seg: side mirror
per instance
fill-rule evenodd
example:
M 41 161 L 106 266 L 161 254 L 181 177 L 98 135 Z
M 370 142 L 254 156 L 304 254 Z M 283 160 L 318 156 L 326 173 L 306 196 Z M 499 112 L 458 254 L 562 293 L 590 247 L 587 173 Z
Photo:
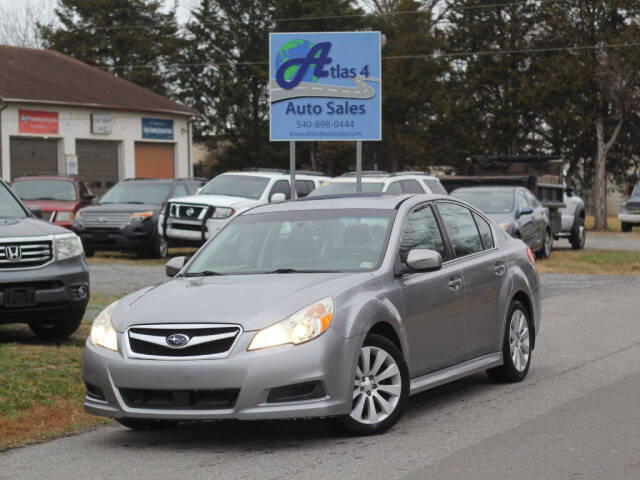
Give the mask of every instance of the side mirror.
M 83 195 L 82 200 L 85 202 L 89 203 L 94 201 L 97 197 L 97 195 L 92 193 L 91 194 L 87 194 Z
M 518 214 L 518 216 L 527 215 L 529 215 L 533 213 L 533 211 L 532 207 L 528 206 L 524 206 L 526 207 L 521 208 Z
M 43 213 L 41 207 L 37 206 L 32 206 L 34 207 L 29 207 L 30 212 L 36 217 L 42 219 L 43 217 Z
M 574 195 L 574 191 L 573 188 L 570 187 L 566 187 L 565 191 L 567 196 L 570 197 L 572 197 Z
M 442 256 L 435 250 L 415 248 L 409 251 L 406 263 L 409 268 L 416 271 L 428 271 L 439 270 L 442 266 Z
M 270 198 L 270 202 L 273 203 L 280 203 L 286 201 L 286 197 L 284 193 L 276 192 L 278 193 L 273 193 Z
M 166 263 L 165 268 L 165 272 L 168 277 L 173 277 L 178 274 L 181 269 L 183 268 L 187 261 L 187 257 L 183 256 L 178 256 L 180 257 L 175 257 L 171 259 Z

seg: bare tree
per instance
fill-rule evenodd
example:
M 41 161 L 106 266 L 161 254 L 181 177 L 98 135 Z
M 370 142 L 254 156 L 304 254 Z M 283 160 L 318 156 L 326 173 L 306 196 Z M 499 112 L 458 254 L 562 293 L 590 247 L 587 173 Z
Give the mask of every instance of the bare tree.
M 42 46 L 42 41 L 38 24 L 44 25 L 51 24 L 54 20 L 53 10 L 54 4 L 53 0 L 25 0 L 17 2 L 0 3 L 0 44 L 5 45 L 36 48 Z

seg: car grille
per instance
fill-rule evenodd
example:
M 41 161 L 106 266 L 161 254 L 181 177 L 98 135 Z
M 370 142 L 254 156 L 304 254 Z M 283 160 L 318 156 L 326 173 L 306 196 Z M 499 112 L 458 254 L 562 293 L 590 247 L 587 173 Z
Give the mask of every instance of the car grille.
M 197 205 L 177 203 L 171 203 L 169 206 L 169 216 L 172 218 L 176 218 L 188 220 L 202 220 L 207 213 L 207 211 L 210 207 L 201 205 Z
M 0 269 L 26 268 L 44 265 L 53 259 L 52 240 L 16 241 L 0 241 Z
M 81 214 L 82 223 L 85 227 L 96 228 L 119 228 L 127 224 L 131 216 L 131 213 L 104 213 L 88 212 Z
M 241 328 L 237 325 L 219 324 L 201 324 L 163 325 L 143 325 L 131 327 L 128 331 L 128 344 L 132 357 L 145 358 L 183 358 L 187 359 L 196 358 L 221 358 L 227 356 L 233 345 L 241 332 Z M 188 337 L 188 342 L 183 346 L 173 347 L 168 344 L 167 339 L 172 335 L 180 335 Z
M 625 207 L 628 212 L 631 213 L 640 213 L 640 202 L 628 202 Z
M 224 409 L 234 408 L 240 389 L 191 390 L 167 390 L 120 388 L 119 390 L 122 397 L 127 406 L 134 408 L 157 409 L 185 409 L 194 410 L 201 409 L 205 410 Z

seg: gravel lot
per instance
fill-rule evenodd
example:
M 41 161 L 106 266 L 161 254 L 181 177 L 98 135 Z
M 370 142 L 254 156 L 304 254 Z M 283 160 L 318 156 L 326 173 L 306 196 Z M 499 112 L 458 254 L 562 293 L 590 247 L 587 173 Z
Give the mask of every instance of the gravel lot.
M 594 479 L 637 480 L 640 469 L 640 404 L 640 337 L 638 277 L 591 277 L 564 275 L 544 275 L 545 291 L 542 325 L 530 374 L 523 383 L 504 385 L 490 383 L 483 373 L 413 397 L 404 418 L 390 433 L 379 437 L 350 438 L 339 435 L 323 421 L 229 422 L 189 425 L 162 432 L 133 432 L 117 425 L 0 454 L 0 479 L 108 479 L 124 477 L 140 479 L 255 479 L 439 479 Z M 134 288 L 161 278 L 161 269 L 114 266 L 92 268 L 94 284 L 118 291 L 126 286 Z

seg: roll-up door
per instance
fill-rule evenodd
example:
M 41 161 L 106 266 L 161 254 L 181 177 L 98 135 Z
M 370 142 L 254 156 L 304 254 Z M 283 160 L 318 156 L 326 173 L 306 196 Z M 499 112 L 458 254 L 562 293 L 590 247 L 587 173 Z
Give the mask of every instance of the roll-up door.
M 119 181 L 118 152 L 118 142 L 110 141 L 82 140 L 76 140 L 76 153 L 78 157 L 78 174 L 86 178 L 92 191 L 100 196 Z
M 135 142 L 135 166 L 136 178 L 174 178 L 174 145 L 170 143 Z
M 27 175 L 58 175 L 58 141 L 55 139 L 44 139 L 13 137 L 10 140 L 10 153 L 11 179 Z

